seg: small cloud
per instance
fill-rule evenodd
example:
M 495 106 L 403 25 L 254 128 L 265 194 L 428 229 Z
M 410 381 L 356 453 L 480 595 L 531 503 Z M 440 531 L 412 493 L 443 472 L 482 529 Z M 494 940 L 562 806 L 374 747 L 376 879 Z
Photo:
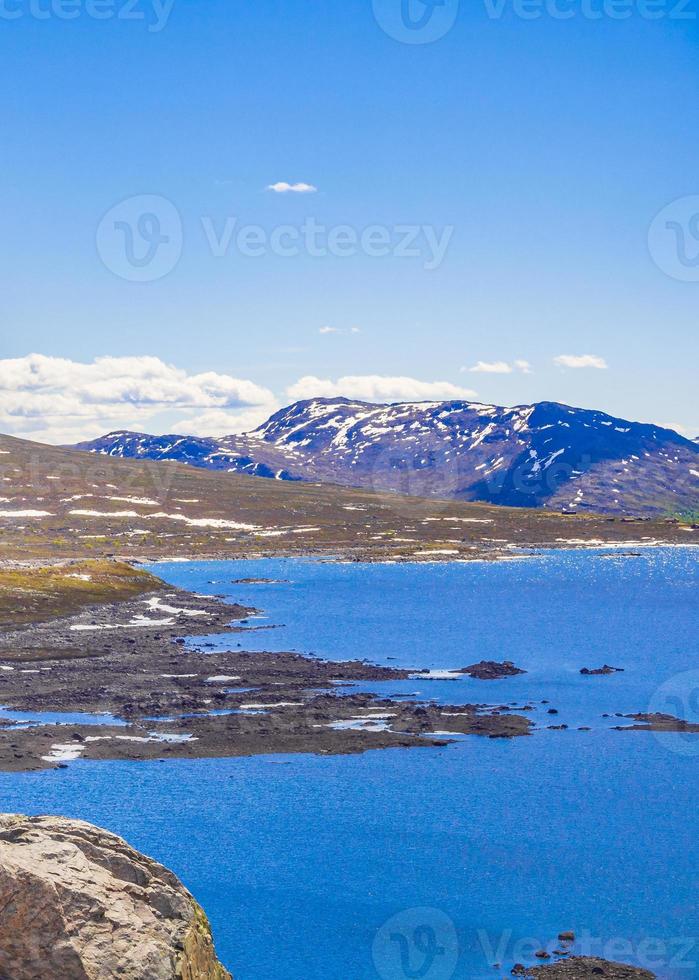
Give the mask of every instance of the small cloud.
M 317 192 L 318 188 L 311 184 L 303 182 L 291 183 L 281 181 L 267 186 L 266 190 L 281 194 L 288 193 L 294 193 L 305 194 Z
M 502 375 L 511 374 L 516 370 L 528 374 L 532 373 L 530 363 L 524 360 L 515 360 L 512 364 L 503 361 L 489 362 L 479 361 L 473 366 L 469 368 L 461 368 L 462 372 L 493 374 L 498 374 Z
M 361 333 L 361 329 L 357 327 L 352 327 L 348 330 L 344 329 L 325 325 L 318 330 L 321 335 L 340 335 L 350 333 L 348 334 L 356 335 Z
M 554 363 L 559 366 L 574 369 L 585 369 L 589 368 L 601 370 L 608 370 L 608 365 L 605 359 L 597 355 L 587 354 L 585 355 L 560 355 L 554 358 Z
M 488 362 L 478 361 L 477 364 L 467 369 L 471 373 L 509 374 L 512 373 L 513 369 L 508 363 L 502 361 L 496 362 Z

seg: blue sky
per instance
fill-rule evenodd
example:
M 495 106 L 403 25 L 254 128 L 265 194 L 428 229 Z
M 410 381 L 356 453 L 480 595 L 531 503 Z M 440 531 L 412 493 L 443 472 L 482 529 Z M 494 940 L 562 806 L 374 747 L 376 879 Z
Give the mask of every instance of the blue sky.
M 534 19 L 524 19 L 525 0 L 504 0 L 498 17 L 485 0 L 449 0 L 429 18 L 456 15 L 452 28 L 430 43 L 403 43 L 399 0 L 175 0 L 168 16 L 150 1 L 101 0 L 104 19 L 96 19 L 89 0 L 70 0 L 73 19 L 63 19 L 58 0 L 4 0 L 0 5 L 0 74 L 5 95 L 2 152 L 2 349 L 0 365 L 0 428 L 55 441 L 123 426 L 223 431 L 250 423 L 293 395 L 335 392 L 410 398 L 473 390 L 481 400 L 508 404 L 553 399 L 699 432 L 696 381 L 699 276 L 692 196 L 699 194 L 697 7 L 672 0 L 655 0 L 655 18 L 631 0 L 624 20 L 610 16 L 612 0 L 558 0 L 573 16 L 560 20 L 543 1 Z M 171 239 L 152 267 L 123 264 L 129 224 L 137 257 L 144 262 L 152 233 Z M 309 219 L 322 227 L 320 254 L 310 254 L 304 230 Z M 298 240 L 285 256 L 271 242 L 280 225 Z M 361 234 L 370 225 L 389 254 L 369 254 Z M 649 248 L 649 228 L 660 211 L 677 201 L 670 229 L 662 214 Z M 593 355 L 598 366 L 569 367 L 555 359 Z M 104 369 L 79 367 L 104 357 L 133 359 Z M 310 184 L 316 191 L 269 191 L 278 182 Z M 255 249 L 240 243 L 238 232 L 252 225 Z M 681 229 L 688 260 L 676 261 Z M 422 0 L 411 0 L 415 18 L 426 12 Z M 78 374 L 87 393 L 73 399 Z M 162 383 L 168 389 L 160 402 L 152 393 Z M 228 381 L 202 381 L 212 371 Z M 144 196 L 146 225 L 137 224 Z

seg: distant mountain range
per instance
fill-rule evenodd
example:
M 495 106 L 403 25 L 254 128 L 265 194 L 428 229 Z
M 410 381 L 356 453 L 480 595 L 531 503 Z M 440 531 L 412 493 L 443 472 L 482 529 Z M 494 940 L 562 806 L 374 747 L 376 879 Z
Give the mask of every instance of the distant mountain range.
M 699 510 L 699 444 L 667 428 L 622 420 L 599 412 L 548 402 L 510 408 L 462 401 L 378 405 L 338 398 L 301 401 L 281 410 L 252 433 L 215 438 L 116 432 L 72 448 L 113 456 L 140 459 L 174 460 L 195 466 L 287 481 L 310 481 L 506 505 L 633 515 L 658 515 Z

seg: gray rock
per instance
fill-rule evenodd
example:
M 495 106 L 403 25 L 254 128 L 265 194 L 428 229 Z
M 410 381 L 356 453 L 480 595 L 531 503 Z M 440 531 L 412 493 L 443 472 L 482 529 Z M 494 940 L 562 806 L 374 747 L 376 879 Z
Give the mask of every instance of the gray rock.
M 192 980 L 231 980 L 230 975 L 217 960 L 206 916 L 175 875 L 156 862 L 135 851 L 119 837 L 84 822 L 60 818 L 0 815 L 0 976 L 20 980 Z

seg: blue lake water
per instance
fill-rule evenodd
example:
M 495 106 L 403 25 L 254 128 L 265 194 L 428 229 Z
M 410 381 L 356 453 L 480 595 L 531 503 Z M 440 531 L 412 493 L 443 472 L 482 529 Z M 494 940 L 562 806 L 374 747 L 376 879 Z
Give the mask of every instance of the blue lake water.
M 699 719 L 699 553 L 690 549 L 665 549 L 626 559 L 571 552 L 494 565 L 368 565 L 286 561 L 172 564 L 155 569 L 171 583 L 256 605 L 268 618 L 250 623 L 284 626 L 234 637 L 248 649 L 293 649 L 339 660 L 356 657 L 413 668 L 454 668 L 482 659 L 511 659 L 529 673 L 498 682 L 408 680 L 397 688 L 453 702 L 537 702 L 535 735 L 506 742 L 466 737 L 450 747 L 383 751 L 348 757 L 303 756 L 151 763 L 72 763 L 65 771 L 0 776 L 1 809 L 65 813 L 108 826 L 174 869 L 203 903 L 213 923 L 219 952 L 238 980 L 475 980 L 506 975 L 515 960 L 527 962 L 562 929 L 575 929 L 585 951 L 644 965 L 665 980 L 699 978 L 699 912 L 697 906 L 699 810 L 696 804 L 699 736 L 614 732 L 602 713 L 651 709 Z M 584 678 L 578 670 L 606 663 L 625 668 L 624 674 Z M 231 580 L 251 576 L 288 579 L 290 584 L 237 586 Z M 547 731 L 551 722 L 570 724 L 569 731 Z M 540 700 L 546 699 L 561 712 L 552 718 Z

